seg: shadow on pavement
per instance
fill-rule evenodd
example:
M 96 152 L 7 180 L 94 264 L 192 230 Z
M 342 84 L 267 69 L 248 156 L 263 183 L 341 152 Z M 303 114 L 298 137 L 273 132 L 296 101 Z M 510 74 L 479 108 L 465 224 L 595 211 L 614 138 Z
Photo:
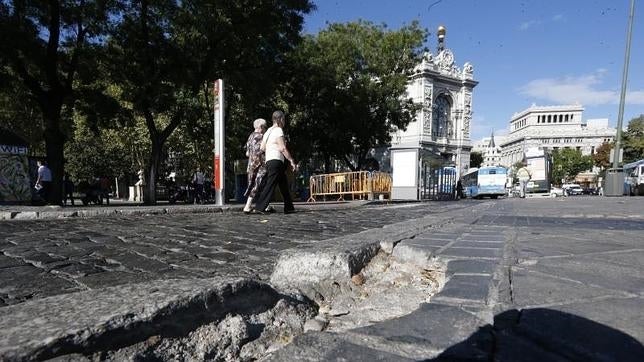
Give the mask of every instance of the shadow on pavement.
M 638 340 L 618 330 L 579 316 L 550 309 L 539 309 L 509 310 L 495 316 L 493 325 L 483 326 L 466 340 L 450 347 L 432 361 L 644 361 L 644 346 Z

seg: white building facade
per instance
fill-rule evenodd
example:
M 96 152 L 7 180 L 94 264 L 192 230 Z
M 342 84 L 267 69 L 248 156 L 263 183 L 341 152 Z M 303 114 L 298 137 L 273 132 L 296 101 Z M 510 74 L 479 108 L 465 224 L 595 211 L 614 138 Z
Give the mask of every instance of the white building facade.
M 616 134 L 616 129 L 608 126 L 608 119 L 597 119 L 583 120 L 583 107 L 579 105 L 557 106 L 538 106 L 534 105 L 524 111 L 514 114 L 510 122 L 510 132 L 507 138 L 501 143 L 501 164 L 509 167 L 522 160 L 525 150 L 532 147 L 538 147 L 549 151 L 568 148 L 580 150 L 583 155 L 593 155 L 596 149 L 604 143 L 614 141 Z
M 422 62 L 416 69 L 407 86 L 407 96 L 422 107 L 415 118 L 407 127 L 392 134 L 391 157 L 393 176 L 393 198 L 418 199 L 422 169 L 439 165 L 450 165 L 456 167 L 458 175 L 463 174 L 469 167 L 471 148 L 470 131 L 472 116 L 472 90 L 478 83 L 473 76 L 473 64 L 465 63 L 462 69 L 455 64 L 454 55 L 451 50 L 444 47 L 443 43 L 445 28 L 438 29 L 439 43 L 436 56 L 430 52 L 425 53 Z

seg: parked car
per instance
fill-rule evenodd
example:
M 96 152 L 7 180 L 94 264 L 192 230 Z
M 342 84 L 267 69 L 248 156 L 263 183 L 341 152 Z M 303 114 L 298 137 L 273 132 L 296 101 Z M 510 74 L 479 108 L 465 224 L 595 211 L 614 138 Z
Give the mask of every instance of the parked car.
M 561 186 L 563 190 L 565 195 L 571 196 L 576 195 L 581 195 L 583 194 L 583 190 L 580 185 L 576 184 L 565 184 Z
M 553 197 L 561 197 L 565 196 L 564 191 L 562 188 L 555 187 L 551 187 L 550 192 L 550 196 Z
M 598 195 L 599 190 L 596 188 L 591 187 L 587 188 L 584 188 L 583 190 L 583 194 L 586 195 Z

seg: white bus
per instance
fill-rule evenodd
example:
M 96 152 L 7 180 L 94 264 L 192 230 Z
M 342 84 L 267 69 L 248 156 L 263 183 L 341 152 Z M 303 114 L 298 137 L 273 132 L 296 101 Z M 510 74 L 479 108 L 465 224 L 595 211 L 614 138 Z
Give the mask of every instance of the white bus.
M 476 169 L 472 169 L 462 177 L 462 183 L 464 192 L 466 197 L 476 198 L 489 197 L 495 199 L 499 196 L 505 195 L 505 189 L 507 174 L 507 169 L 499 166 L 487 166 Z
M 625 178 L 624 187 L 624 193 L 627 195 L 644 195 L 644 159 L 623 165 L 623 169 Z

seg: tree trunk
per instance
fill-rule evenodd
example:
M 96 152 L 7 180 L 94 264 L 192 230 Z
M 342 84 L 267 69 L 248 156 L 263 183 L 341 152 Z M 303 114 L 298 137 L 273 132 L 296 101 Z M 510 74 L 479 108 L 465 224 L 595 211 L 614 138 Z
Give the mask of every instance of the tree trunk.
M 55 205 L 62 205 L 62 182 L 64 174 L 64 138 L 61 132 L 57 129 L 47 129 L 45 132 L 45 136 L 47 160 L 48 167 L 50 168 L 52 175 L 52 186 L 50 195 L 48 197 L 48 202 Z
M 60 122 L 62 103 L 62 97 L 57 98 L 42 107 L 45 128 L 44 135 L 47 160 L 48 167 L 52 174 L 52 181 L 51 190 L 47 202 L 56 205 L 62 205 L 62 182 L 64 174 L 64 152 L 65 136 L 60 130 Z
M 156 139 L 152 139 L 152 147 L 149 162 L 147 175 L 146 188 L 144 195 L 144 203 L 147 205 L 156 205 L 156 177 L 158 173 L 158 169 L 161 161 L 162 149 L 163 141 Z

